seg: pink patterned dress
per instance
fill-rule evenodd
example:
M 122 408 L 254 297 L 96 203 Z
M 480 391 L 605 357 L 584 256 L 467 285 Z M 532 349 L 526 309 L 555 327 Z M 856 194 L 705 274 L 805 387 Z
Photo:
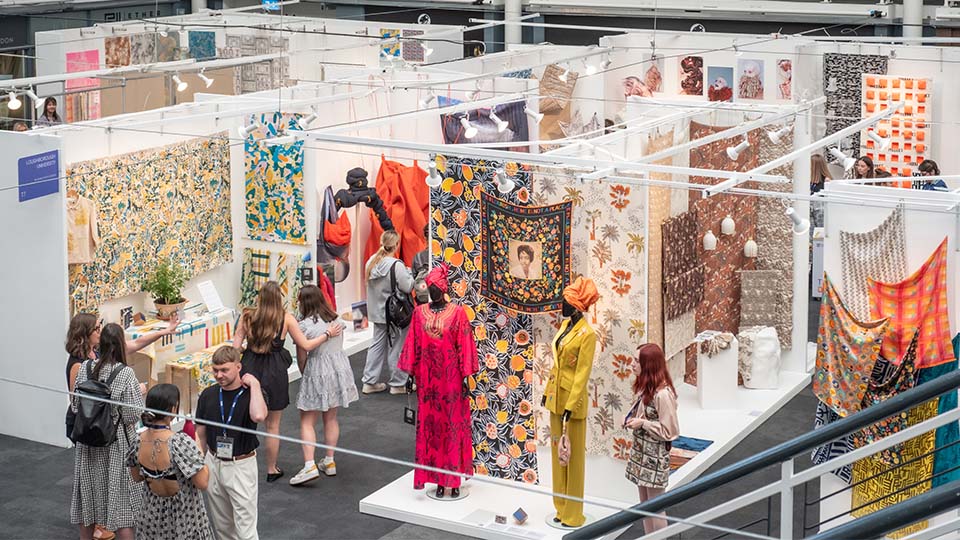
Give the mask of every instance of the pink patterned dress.
M 472 438 L 469 400 L 463 388 L 463 379 L 479 370 L 476 346 L 471 325 L 463 308 L 459 304 L 449 303 L 439 313 L 432 311 L 429 304 L 418 306 L 415 311 L 399 362 L 398 367 L 416 378 L 418 401 L 418 414 L 415 461 L 419 464 L 472 475 Z M 461 477 L 417 469 L 414 478 L 414 489 L 423 489 L 426 483 L 434 483 L 442 487 L 455 488 L 460 487 Z

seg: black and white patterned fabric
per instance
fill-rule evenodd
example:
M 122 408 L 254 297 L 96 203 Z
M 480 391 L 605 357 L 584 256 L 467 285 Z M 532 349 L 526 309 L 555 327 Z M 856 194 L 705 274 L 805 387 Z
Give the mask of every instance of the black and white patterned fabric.
M 325 411 L 339 407 L 348 407 L 350 403 L 358 400 L 358 392 L 348 358 L 343 350 L 343 334 L 331 338 L 309 353 L 302 379 L 296 405 L 300 411 Z M 308 339 L 316 338 L 323 334 L 330 325 L 344 323 L 338 318 L 328 324 L 321 319 L 306 318 L 299 323 L 300 329 Z
M 78 444 L 75 449 L 75 461 L 74 484 L 71 508 L 71 523 L 88 526 L 99 524 L 111 530 L 135 526 L 136 516 L 140 514 L 142 506 L 142 493 L 140 488 L 133 480 L 126 466 L 126 460 L 130 445 L 137 437 L 135 428 L 141 413 L 140 409 L 121 407 L 113 412 L 113 422 L 121 416 L 121 427 L 118 431 L 116 441 L 108 447 L 94 447 Z M 144 407 L 144 401 L 133 368 L 123 367 L 114 380 L 111 387 L 111 399 L 139 407 Z M 76 380 L 76 386 L 87 380 L 87 366 L 93 361 L 87 361 L 81 367 Z M 106 381 L 112 371 L 105 365 L 98 377 L 102 381 Z M 78 397 L 73 397 L 72 409 L 76 411 Z
M 634 429 L 633 434 L 633 442 L 625 472 L 626 478 L 636 485 L 655 488 L 666 488 L 669 482 L 671 443 L 657 439 L 642 429 Z M 659 420 L 657 409 L 652 404 L 644 406 L 641 401 L 639 405 L 644 407 L 644 418 L 653 421 Z
M 887 74 L 888 60 L 887 56 L 828 53 L 824 55 L 824 71 L 823 75 L 824 93 L 826 97 L 826 135 L 829 135 L 857 122 L 861 117 L 862 87 L 861 89 L 862 74 Z M 860 156 L 860 136 L 858 131 L 845 139 L 840 146 L 843 151 L 852 156 Z M 835 91 L 827 91 L 831 79 L 834 79 L 836 87 Z M 828 154 L 825 159 L 832 162 L 836 159 Z
M 907 265 L 905 251 L 905 225 L 902 207 L 897 207 L 880 225 L 870 231 L 859 233 L 840 231 L 841 266 L 843 279 L 843 291 L 845 304 L 853 315 L 862 321 L 869 321 L 873 319 L 870 312 L 870 297 L 867 278 L 887 283 L 897 283 L 907 276 Z

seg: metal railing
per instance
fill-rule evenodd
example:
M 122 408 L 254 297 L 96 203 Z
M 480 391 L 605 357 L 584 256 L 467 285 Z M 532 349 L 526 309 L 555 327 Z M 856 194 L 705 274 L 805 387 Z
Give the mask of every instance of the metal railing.
M 622 511 L 566 534 L 563 540 L 582 540 L 598 538 L 617 530 L 626 528 L 642 518 L 642 513 L 657 513 L 770 466 L 779 464 L 781 471 L 780 480 L 690 517 L 687 521 L 706 523 L 746 506 L 780 494 L 780 538 L 786 539 L 793 538 L 794 488 L 844 466 L 960 419 L 960 408 L 939 415 L 868 445 L 801 472 L 795 474 L 793 458 L 891 416 L 931 400 L 960 386 L 960 371 L 954 371 L 902 393 L 876 405 L 759 453 L 752 457 L 719 470 L 657 497 L 633 506 L 630 511 Z M 686 523 L 677 523 L 644 537 L 649 540 L 656 540 L 678 534 L 693 527 Z M 855 521 L 869 519 L 872 515 Z

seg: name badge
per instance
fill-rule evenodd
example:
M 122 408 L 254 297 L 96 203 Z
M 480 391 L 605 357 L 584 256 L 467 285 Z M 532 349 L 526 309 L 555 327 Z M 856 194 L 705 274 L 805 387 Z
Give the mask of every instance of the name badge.
M 219 458 L 233 458 L 233 449 L 234 441 L 232 437 L 219 436 L 216 440 L 216 456 Z

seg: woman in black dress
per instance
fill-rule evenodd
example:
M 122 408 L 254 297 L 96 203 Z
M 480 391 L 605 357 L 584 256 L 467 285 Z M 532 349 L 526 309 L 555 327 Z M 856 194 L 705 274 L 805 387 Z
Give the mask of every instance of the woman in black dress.
M 242 373 L 251 373 L 259 380 L 266 396 L 269 413 L 265 422 L 267 434 L 278 435 L 282 412 L 290 403 L 288 369 L 292 364 L 292 355 L 284 347 L 285 338 L 289 334 L 297 346 L 309 352 L 319 346 L 328 338 L 323 334 L 314 339 L 307 339 L 301 331 L 297 320 L 293 315 L 285 311 L 279 286 L 276 281 L 267 281 L 260 290 L 256 309 L 243 312 L 234 337 L 234 345 L 242 350 Z M 267 481 L 272 482 L 282 477 L 284 473 L 277 465 L 279 438 L 267 437 L 264 443 L 266 455 Z M 242 348 L 246 338 L 246 349 Z

